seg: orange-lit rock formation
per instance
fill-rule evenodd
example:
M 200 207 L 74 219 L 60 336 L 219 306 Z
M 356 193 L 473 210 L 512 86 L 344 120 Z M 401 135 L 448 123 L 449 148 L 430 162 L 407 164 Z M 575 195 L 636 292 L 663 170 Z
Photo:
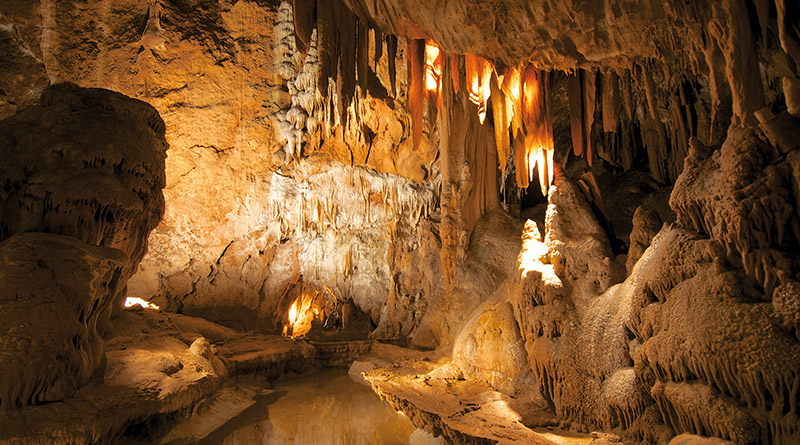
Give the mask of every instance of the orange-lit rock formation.
M 267 362 L 278 369 L 287 360 L 311 361 L 308 340 L 319 344 L 320 365 L 349 362 L 357 352 L 372 351 L 360 360 L 371 387 L 416 424 L 455 442 L 562 440 L 558 426 L 576 433 L 574 439 L 658 443 L 724 439 L 739 443 L 798 443 L 800 288 L 800 5 L 786 0 L 655 1 L 303 0 L 44 0 L 0 3 L 0 115 L 18 128 L 0 135 L 10 150 L 3 172 L 0 236 L 9 272 L 46 253 L 55 258 L 29 275 L 46 286 L 49 270 L 103 264 L 68 280 L 82 297 L 69 310 L 93 315 L 56 331 L 61 339 L 41 342 L 39 362 L 59 366 L 74 377 L 31 389 L 0 379 L 12 405 L 83 395 L 80 385 L 99 375 L 104 311 L 84 310 L 84 302 L 118 300 L 124 287 L 175 317 L 196 316 L 245 332 L 213 337 L 176 328 L 170 339 L 151 341 L 134 334 L 117 336 L 107 376 L 129 375 L 135 393 L 143 388 L 181 388 L 163 404 L 144 397 L 129 414 L 160 423 L 160 414 L 191 408 L 231 375 Z M 151 104 L 163 119 L 163 129 L 151 109 L 122 107 L 119 96 L 89 95 L 90 119 L 73 106 L 64 121 L 34 107 L 52 108 L 53 92 L 45 86 L 64 81 L 114 90 Z M 106 152 L 112 138 L 127 150 L 154 141 L 128 134 L 108 113 L 127 115 L 159 134 L 170 147 L 166 160 Z M 96 246 L 74 246 L 61 238 L 21 240 L 19 231 L 53 231 Z M 82 128 L 22 136 L 31 123 Z M 120 435 L 122 426 L 103 422 L 97 440 Z M 387 356 L 384 341 L 431 352 L 394 350 Z M 65 348 L 73 352 L 61 363 L 46 354 Z M 28 275 L 2 271 L 22 287 Z M 103 257 L 106 247 L 122 250 L 123 258 Z M 127 374 L 138 362 L 144 365 L 142 377 Z M 18 356 L 26 349 L 2 338 Z M 125 342 L 138 345 L 138 352 L 124 353 Z M 92 199 L 92 187 L 108 191 Z

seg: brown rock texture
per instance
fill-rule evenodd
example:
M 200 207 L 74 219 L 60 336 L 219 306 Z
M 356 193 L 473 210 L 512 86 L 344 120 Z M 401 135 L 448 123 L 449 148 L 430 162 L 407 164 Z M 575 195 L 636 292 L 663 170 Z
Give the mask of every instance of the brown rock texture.
M 159 419 L 181 415 L 209 397 L 227 381 L 241 374 L 259 374 L 261 388 L 287 372 L 304 372 L 310 368 L 314 359 L 314 348 L 307 343 L 284 337 L 247 334 L 200 319 L 134 306 L 125 310 L 110 323 L 105 336 L 107 359 L 102 383 L 86 385 L 68 400 L 6 412 L 0 425 L 0 442 L 10 444 L 51 443 L 118 442 L 126 429 L 145 431 L 147 442 L 158 441 L 166 431 L 156 427 Z M 94 247 L 95 250 L 111 250 Z
M 794 442 L 799 434 L 795 407 L 797 372 L 792 365 L 800 360 L 794 320 L 796 262 L 787 250 L 796 241 L 776 235 L 793 210 L 787 185 L 785 162 L 759 152 L 762 142 L 746 130 L 731 133 L 725 144 L 702 161 L 687 157 L 687 165 L 672 193 L 671 203 L 678 217 L 675 225 L 666 224 L 648 245 L 625 281 L 615 286 L 601 285 L 611 275 L 601 267 L 602 260 L 583 262 L 603 251 L 588 240 L 602 240 L 601 233 L 587 229 L 590 219 L 570 217 L 584 199 L 557 180 L 550 197 L 545 242 L 538 241 L 539 231 L 527 226 L 519 259 L 519 275 L 512 292 L 534 379 L 558 416 L 606 429 L 622 427 L 632 440 L 657 441 L 670 431 L 656 426 L 663 421 L 674 432 L 707 434 L 736 442 Z M 746 265 L 736 244 L 747 245 L 746 256 L 755 253 L 776 262 Z M 770 192 L 752 192 L 763 185 L 773 184 Z M 788 216 L 759 216 L 777 210 Z M 758 158 L 743 163 L 743 155 Z M 751 200 L 778 205 L 750 204 Z M 567 206 L 565 196 L 577 201 Z M 579 236 L 594 233 L 592 239 Z
M 102 336 L 113 310 L 121 308 L 125 286 L 146 251 L 147 237 L 163 215 L 164 160 L 165 156 L 164 124 L 151 106 L 110 91 L 61 84 L 46 89 L 39 104 L 0 122 L 0 152 L 5 160 L 0 168 L 3 205 L 0 209 L 0 240 L 3 292 L 0 309 L 2 347 L 0 409 L 69 398 L 96 373 L 102 374 L 105 358 Z
M 123 253 L 114 249 L 89 245 L 69 236 L 38 233 L 14 235 L 0 244 L 0 280 L 3 284 L 0 300 L 0 393 L 0 409 L 6 410 L 24 405 L 56 401 L 72 396 L 98 372 L 102 375 L 105 364 L 105 354 L 102 336 L 110 317 L 113 300 L 124 286 L 123 276 L 127 261 Z
M 172 311 L 203 317 L 243 330 L 278 333 L 288 323 L 290 308 L 301 289 L 312 289 L 339 307 L 356 308 L 374 338 L 437 350 L 442 362 L 390 367 L 370 373 L 375 391 L 414 420 L 455 442 L 544 441 L 531 426 L 560 422 L 576 431 L 611 430 L 633 443 L 700 442 L 700 435 L 742 443 L 799 443 L 800 173 L 798 126 L 800 63 L 800 7 L 788 0 L 450 1 L 370 0 L 72 0 L 10 1 L 0 4 L 0 118 L 23 110 L 10 122 L 37 121 L 30 104 L 54 102 L 45 85 L 62 81 L 114 89 L 153 104 L 167 126 L 110 98 L 89 100 L 99 118 L 86 129 L 106 127 L 105 111 L 144 117 L 160 144 L 159 127 L 171 147 L 164 177 L 155 172 L 160 164 L 136 156 L 136 168 L 115 170 L 119 159 L 82 149 L 81 133 L 54 133 L 60 144 L 42 145 L 79 173 L 64 180 L 27 148 L 49 138 L 0 131 L 0 143 L 15 147 L 1 195 L 0 241 L 20 231 L 63 231 L 86 242 L 126 252 L 122 283 L 143 260 L 128 289 Z M 113 356 L 138 387 L 206 394 L 226 371 L 259 367 L 271 342 L 257 335 L 217 345 L 215 339 L 135 339 L 142 352 L 115 351 Z M 154 230 L 144 259 L 144 241 L 161 211 L 156 190 L 164 184 L 166 203 L 163 223 Z M 123 197 L 107 201 L 80 193 L 99 187 Z M 536 154 L 556 159 L 527 176 Z M 176 397 L 171 408 L 187 408 L 196 399 Z M 552 150 L 532 135 L 552 132 Z M 148 365 L 141 377 L 130 372 L 139 361 Z M 107 132 L 113 139 L 129 130 L 120 125 Z M 79 368 L 80 382 L 96 361 Z
M 171 310 L 202 315 L 234 326 L 265 331 L 280 330 L 273 317 L 285 287 L 302 275 L 322 287 L 336 288 L 341 299 L 351 297 L 379 324 L 388 291 L 397 290 L 399 300 L 427 296 L 429 285 L 409 287 L 393 280 L 399 271 L 393 266 L 396 252 L 411 250 L 397 242 L 393 230 L 380 227 L 388 220 L 415 220 L 436 210 L 429 196 L 409 207 L 410 197 L 434 187 L 436 146 L 424 137 L 419 149 L 412 147 L 408 113 L 404 109 L 406 82 L 402 53 L 405 43 L 394 38 L 391 62 L 388 53 L 369 67 L 353 103 L 339 103 L 318 87 L 319 52 L 317 32 L 299 51 L 295 40 L 292 2 L 207 0 L 197 2 L 92 0 L 60 2 L 13 2 L 0 5 L 0 46 L 14 63 L 1 65 L 3 98 L 0 109 L 5 116 L 36 99 L 45 82 L 69 81 L 84 87 L 103 86 L 151 103 L 164 119 L 170 151 L 166 161 L 165 213 L 161 225 L 153 232 L 149 252 L 129 285 L 130 294 L 152 297 Z M 340 190 L 308 194 L 306 178 L 325 177 L 329 166 L 358 181 Z M 344 273 L 342 261 L 353 232 L 372 231 L 357 248 L 352 266 Z M 317 238 L 324 228 L 302 223 L 325 206 L 331 227 L 323 243 Z M 321 272 L 315 263 L 324 245 L 334 247 L 337 258 Z M 365 201 L 388 203 L 386 218 L 371 219 Z M 389 336 L 411 331 L 416 325 L 409 320 L 406 327 L 382 330 Z M 411 246 L 428 236 L 411 228 Z M 378 263 L 376 267 L 356 264 L 358 254 Z M 369 41 L 370 54 L 386 45 L 373 37 Z M 313 153 L 320 153 L 324 161 L 299 161 Z M 374 284 L 383 291 L 366 294 L 363 289 Z M 409 314 L 392 313 L 398 319 L 409 319 Z M 239 317 L 241 308 L 254 316 Z M 289 220 L 298 230 L 286 231 Z M 373 176 L 369 168 L 386 174 Z M 37 83 L 17 79 L 43 79 Z M 421 186 L 412 181 L 429 181 Z
M 164 124 L 157 111 L 145 103 L 105 90 L 80 88 L 65 83 L 46 89 L 38 105 L 0 122 L 0 149 L 5 160 L 0 170 L 5 186 L 0 194 L 4 202 L 0 219 L 0 241 L 19 232 L 50 232 L 72 236 L 88 244 L 112 247 L 125 253 L 129 260 L 128 275 L 132 274 L 146 252 L 147 237 L 163 216 L 164 200 L 161 190 L 165 186 L 164 167 L 167 146 L 164 140 Z

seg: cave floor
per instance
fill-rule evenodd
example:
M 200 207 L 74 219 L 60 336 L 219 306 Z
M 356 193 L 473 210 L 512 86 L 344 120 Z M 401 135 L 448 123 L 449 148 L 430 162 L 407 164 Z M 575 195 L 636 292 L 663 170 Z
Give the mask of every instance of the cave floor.
M 458 368 L 443 358 L 439 360 L 426 359 L 420 360 L 408 360 L 364 372 L 363 376 L 377 394 L 394 408 L 405 413 L 415 425 L 443 436 L 454 443 L 545 444 L 595 444 L 620 443 L 620 438 L 613 434 L 597 432 L 585 434 L 566 431 L 557 427 L 558 421 L 553 414 L 530 403 L 498 392 L 484 382 L 463 378 Z
M 59 443 L 93 443 L 115 441 L 124 430 L 129 433 L 144 432 L 152 438 L 160 432 L 159 427 L 216 393 L 226 381 L 239 375 L 256 374 L 267 380 L 274 380 L 289 371 L 303 372 L 310 368 L 314 355 L 313 346 L 286 337 L 246 334 L 201 319 L 149 309 L 133 308 L 124 311 L 108 328 L 105 340 L 107 361 L 102 381 L 84 386 L 73 396 L 62 401 L 40 404 L 0 413 L 0 444 Z

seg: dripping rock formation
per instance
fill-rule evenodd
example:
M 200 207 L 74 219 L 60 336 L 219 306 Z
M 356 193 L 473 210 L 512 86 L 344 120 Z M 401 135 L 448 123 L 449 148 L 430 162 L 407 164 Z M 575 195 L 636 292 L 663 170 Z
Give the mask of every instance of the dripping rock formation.
M 288 399 L 273 384 L 333 375 L 313 368 L 349 367 L 349 375 L 409 420 L 400 429 L 420 443 L 800 443 L 800 4 L 787 0 L 654 1 L 308 0 L 43 0 L 0 3 L 0 443 L 268 440 L 270 406 L 285 407 Z M 342 418 L 325 417 L 319 425 L 336 425 Z M 353 405 L 337 413 L 363 412 Z M 297 433 L 297 441 L 321 436 Z

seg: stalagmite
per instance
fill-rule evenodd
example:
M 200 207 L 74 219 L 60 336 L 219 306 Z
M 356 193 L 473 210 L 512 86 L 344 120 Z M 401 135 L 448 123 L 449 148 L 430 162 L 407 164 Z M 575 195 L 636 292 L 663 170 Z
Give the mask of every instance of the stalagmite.
M 344 442 L 446 443 L 680 443 L 727 440 L 739 443 L 800 443 L 800 260 L 800 27 L 800 4 L 788 0 L 634 1 L 327 0 L 220 1 L 59 2 L 0 1 L 0 19 L 0 216 L 0 386 L 0 443 L 219 442 L 321 443 L 334 434 Z M 311 406 L 301 398 L 319 396 L 319 386 L 276 406 L 270 380 L 316 365 L 313 374 L 277 383 L 330 378 L 325 366 L 354 363 L 348 374 L 373 386 L 370 406 L 350 392 Z M 46 85 L 61 82 L 119 90 L 153 107 L 107 92 Z M 393 420 L 373 426 L 371 411 L 381 405 Z M 250 417 L 267 403 L 271 414 L 254 423 Z M 232 379 L 245 371 L 265 377 Z

